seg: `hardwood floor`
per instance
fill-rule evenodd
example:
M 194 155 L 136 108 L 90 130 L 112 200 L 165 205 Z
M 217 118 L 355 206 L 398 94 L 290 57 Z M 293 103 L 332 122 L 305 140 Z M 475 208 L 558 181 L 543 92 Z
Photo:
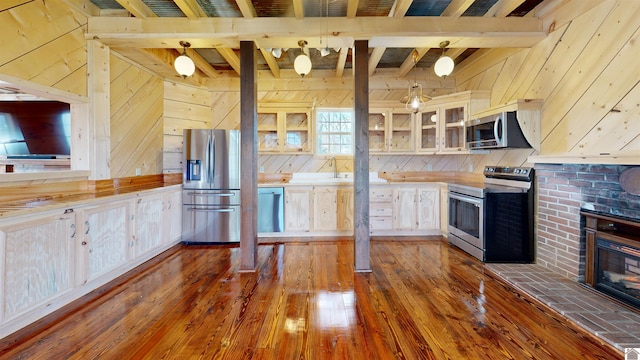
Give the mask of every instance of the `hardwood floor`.
M 0 359 L 433 359 L 623 359 L 622 354 L 561 319 L 492 276 L 481 263 L 441 241 L 393 241 L 373 240 L 371 248 L 372 273 L 353 273 L 353 243 L 346 241 L 273 244 L 259 246 L 259 270 L 254 273 L 239 273 L 239 247 L 182 246 L 161 261 L 137 274 L 49 327 L 15 343 L 4 340 Z

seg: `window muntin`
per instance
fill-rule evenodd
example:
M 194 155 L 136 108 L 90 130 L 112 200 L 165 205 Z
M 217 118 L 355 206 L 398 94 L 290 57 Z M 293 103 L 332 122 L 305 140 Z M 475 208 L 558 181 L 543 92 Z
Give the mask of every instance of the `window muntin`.
M 318 109 L 316 115 L 317 151 L 317 155 L 353 155 L 353 120 L 354 118 L 352 109 Z

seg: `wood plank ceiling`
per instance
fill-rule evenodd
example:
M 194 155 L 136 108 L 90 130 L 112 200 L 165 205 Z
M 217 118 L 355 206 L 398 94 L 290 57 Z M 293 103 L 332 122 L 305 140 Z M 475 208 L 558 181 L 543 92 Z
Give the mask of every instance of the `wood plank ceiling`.
M 440 42 L 446 40 L 452 42 L 446 52 L 458 64 L 468 58 L 472 58 L 479 48 L 516 47 L 530 47 L 547 36 L 541 21 L 536 14 L 542 10 L 557 7 L 568 0 L 288 0 L 92 0 L 81 0 L 94 7 L 89 23 L 87 38 L 99 39 L 122 54 L 167 77 L 177 77 L 172 68 L 173 59 L 182 51 L 179 40 L 189 41 L 193 47 L 187 52 L 194 60 L 200 77 L 239 76 L 239 41 L 254 40 L 259 48 L 258 70 L 269 70 L 275 79 L 287 72 L 293 75 L 293 61 L 300 52 L 297 42 L 306 39 L 314 70 L 327 70 L 328 74 L 340 77 L 352 66 L 352 46 L 354 40 L 369 39 L 370 51 L 369 73 L 374 77 L 380 69 L 397 69 L 395 76 L 404 77 L 414 66 L 414 58 L 418 68 L 430 69 L 441 54 Z M 270 50 L 274 48 L 282 49 L 282 55 L 276 58 Z M 329 55 L 322 56 L 319 49 L 329 49 Z

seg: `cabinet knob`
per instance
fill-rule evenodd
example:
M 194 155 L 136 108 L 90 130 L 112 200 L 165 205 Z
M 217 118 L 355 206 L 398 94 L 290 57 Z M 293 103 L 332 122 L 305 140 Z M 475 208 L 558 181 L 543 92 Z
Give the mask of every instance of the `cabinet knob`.
M 86 241 L 82 241 L 81 244 L 81 245 L 85 246 L 83 245 L 87 245 L 87 242 Z

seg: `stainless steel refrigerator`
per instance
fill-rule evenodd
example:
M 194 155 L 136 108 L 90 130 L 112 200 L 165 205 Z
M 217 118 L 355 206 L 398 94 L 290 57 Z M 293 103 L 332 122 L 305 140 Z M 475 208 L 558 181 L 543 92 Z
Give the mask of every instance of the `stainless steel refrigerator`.
M 240 131 L 234 130 L 184 129 L 183 164 L 183 242 L 189 244 L 214 244 L 239 242 L 240 238 L 241 211 L 240 204 Z

